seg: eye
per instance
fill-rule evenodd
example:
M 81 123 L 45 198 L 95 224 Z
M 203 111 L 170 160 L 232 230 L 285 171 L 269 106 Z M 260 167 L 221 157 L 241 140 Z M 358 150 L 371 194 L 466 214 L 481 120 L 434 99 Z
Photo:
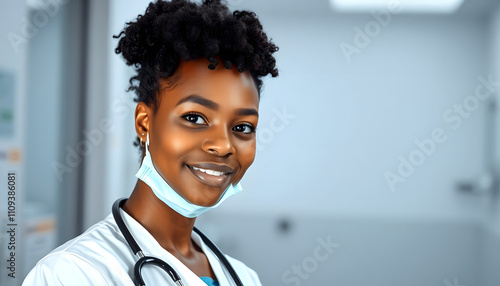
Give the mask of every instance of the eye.
M 233 126 L 233 130 L 239 132 L 247 134 L 254 133 L 256 129 L 256 128 L 249 124 L 241 124 L 234 127 Z
M 184 118 L 189 122 L 193 124 L 207 124 L 206 120 L 199 114 L 192 112 L 182 116 Z

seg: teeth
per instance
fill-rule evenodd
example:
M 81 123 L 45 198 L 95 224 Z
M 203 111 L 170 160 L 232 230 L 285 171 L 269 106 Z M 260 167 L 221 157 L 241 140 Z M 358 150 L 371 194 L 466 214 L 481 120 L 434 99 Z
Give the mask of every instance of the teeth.
M 221 172 L 213 170 L 207 169 L 203 169 L 195 167 L 192 167 L 193 169 L 198 170 L 202 172 L 206 173 L 210 175 L 217 176 L 221 176 L 225 174 L 224 172 Z

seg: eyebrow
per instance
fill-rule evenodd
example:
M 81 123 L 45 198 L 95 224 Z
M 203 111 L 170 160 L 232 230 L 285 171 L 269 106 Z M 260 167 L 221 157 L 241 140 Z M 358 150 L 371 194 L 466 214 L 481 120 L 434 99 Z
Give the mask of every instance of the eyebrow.
M 199 104 L 215 111 L 219 110 L 219 104 L 216 103 L 211 100 L 207 99 L 195 94 L 192 94 L 178 101 L 176 105 L 177 106 L 185 102 L 191 102 Z M 256 109 L 252 108 L 239 108 L 241 109 L 237 109 L 236 114 L 242 116 L 257 116 L 258 118 L 258 112 Z
M 216 103 L 208 99 L 207 99 L 195 94 L 191 95 L 190 95 L 178 101 L 176 105 L 177 106 L 185 102 L 193 102 L 199 104 L 215 111 L 217 111 L 219 108 L 219 104 Z
M 242 108 L 236 111 L 236 114 L 242 116 L 247 116 L 251 115 L 256 116 L 258 117 L 258 113 L 256 109 L 252 108 L 248 109 Z

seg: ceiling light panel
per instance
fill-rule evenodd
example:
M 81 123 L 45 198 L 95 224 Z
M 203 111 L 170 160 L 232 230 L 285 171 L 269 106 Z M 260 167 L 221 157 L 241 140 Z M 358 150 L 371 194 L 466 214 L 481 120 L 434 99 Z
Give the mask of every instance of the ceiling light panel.
M 375 10 L 390 9 L 396 7 L 402 13 L 441 13 L 450 14 L 456 12 L 464 2 L 464 0 L 330 0 L 330 4 L 333 9 L 339 12 L 370 12 Z

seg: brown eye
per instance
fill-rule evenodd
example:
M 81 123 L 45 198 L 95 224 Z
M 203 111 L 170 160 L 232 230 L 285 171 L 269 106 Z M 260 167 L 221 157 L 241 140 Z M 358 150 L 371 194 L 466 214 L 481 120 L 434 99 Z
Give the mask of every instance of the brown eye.
M 201 115 L 193 113 L 190 113 L 183 116 L 181 116 L 189 122 L 195 124 L 205 124 L 207 123 L 203 117 Z
M 243 133 L 248 134 L 255 132 L 255 128 L 252 125 L 248 124 L 241 124 L 234 127 L 233 126 L 233 130 L 239 132 Z

